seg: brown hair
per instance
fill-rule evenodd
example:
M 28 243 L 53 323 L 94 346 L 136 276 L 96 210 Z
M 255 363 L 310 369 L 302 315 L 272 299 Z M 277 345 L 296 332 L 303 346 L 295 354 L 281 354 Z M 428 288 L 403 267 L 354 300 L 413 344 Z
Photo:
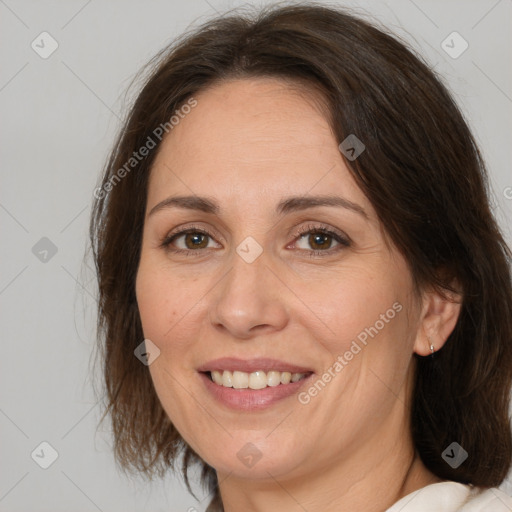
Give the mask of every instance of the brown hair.
M 151 135 L 156 127 L 167 121 L 188 98 L 216 82 L 234 78 L 275 77 L 308 84 L 321 92 L 328 106 L 332 129 L 340 141 L 352 133 L 364 142 L 367 150 L 347 166 L 373 205 L 389 237 L 406 258 L 417 286 L 453 291 L 450 284 L 457 281 L 463 296 L 460 318 L 444 347 L 432 358 L 418 357 L 411 416 L 414 443 L 426 467 L 440 478 L 489 488 L 501 484 L 511 464 L 512 443 L 508 412 L 512 372 L 512 287 L 510 269 L 511 254 L 490 211 L 486 169 L 466 122 L 444 85 L 424 62 L 396 38 L 345 11 L 311 4 L 268 8 L 253 15 L 231 14 L 214 19 L 161 52 L 150 64 L 152 71 L 135 101 L 105 169 L 101 192 L 95 201 L 90 233 L 99 281 L 99 326 L 107 403 L 113 426 L 116 458 L 123 468 L 135 469 L 146 475 L 163 474 L 183 452 L 183 475 L 191 461 L 203 463 L 203 477 L 212 492 L 216 484 L 216 473 L 196 456 L 170 422 L 155 393 L 148 369 L 132 353 L 143 337 L 135 293 L 135 281 L 140 254 L 149 174 L 159 145 L 112 186 L 114 176 Z M 467 460 L 455 470 L 442 459 L 442 451 L 455 440 L 470 454 Z M 222 507 L 217 491 L 214 500 L 218 509 Z

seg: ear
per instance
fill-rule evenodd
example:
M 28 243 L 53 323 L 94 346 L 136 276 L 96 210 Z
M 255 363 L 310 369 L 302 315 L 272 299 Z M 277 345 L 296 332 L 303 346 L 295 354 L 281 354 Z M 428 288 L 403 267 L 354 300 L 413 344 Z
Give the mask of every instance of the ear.
M 432 344 L 435 351 L 440 350 L 444 345 L 455 327 L 460 314 L 462 302 L 462 298 L 461 294 L 445 290 L 443 295 L 437 291 L 432 290 L 423 293 L 423 300 L 420 324 L 414 346 L 414 352 L 421 356 L 427 356 L 431 354 L 430 344 Z

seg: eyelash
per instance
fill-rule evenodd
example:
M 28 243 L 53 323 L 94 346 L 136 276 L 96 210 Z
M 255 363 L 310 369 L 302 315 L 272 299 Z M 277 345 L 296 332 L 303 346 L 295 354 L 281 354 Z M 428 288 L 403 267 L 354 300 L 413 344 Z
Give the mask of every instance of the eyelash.
M 313 250 L 298 249 L 308 253 L 310 257 L 321 257 L 326 256 L 350 246 L 351 242 L 348 236 L 341 234 L 323 226 L 314 225 L 310 224 L 297 231 L 294 235 L 295 242 L 307 235 L 314 234 L 323 234 L 329 236 L 340 245 L 338 246 L 324 250 Z M 180 249 L 171 247 L 172 242 L 184 235 L 189 234 L 200 234 L 213 239 L 214 237 L 207 231 L 199 227 L 191 226 L 183 230 L 168 235 L 161 241 L 161 247 L 171 252 L 188 256 L 199 256 L 202 251 L 199 249 L 192 250 Z

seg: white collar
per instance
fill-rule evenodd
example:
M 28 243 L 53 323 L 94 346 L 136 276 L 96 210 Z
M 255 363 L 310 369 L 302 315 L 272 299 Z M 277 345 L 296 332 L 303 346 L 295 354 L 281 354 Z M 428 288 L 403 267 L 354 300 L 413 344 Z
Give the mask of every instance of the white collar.
M 452 481 L 446 481 L 426 486 L 405 496 L 385 511 L 388 512 L 485 512 L 489 510 L 496 512 L 512 512 L 512 498 L 496 488 L 488 489 L 482 489 Z M 493 508 L 488 508 L 490 504 Z

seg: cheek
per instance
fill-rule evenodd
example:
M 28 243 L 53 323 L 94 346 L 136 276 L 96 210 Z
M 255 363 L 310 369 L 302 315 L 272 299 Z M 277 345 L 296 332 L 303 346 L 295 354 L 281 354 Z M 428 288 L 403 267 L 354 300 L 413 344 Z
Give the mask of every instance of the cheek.
M 201 296 L 194 279 L 182 281 L 162 266 L 161 262 L 152 262 L 142 259 L 137 276 L 136 285 L 137 300 L 143 329 L 144 337 L 155 343 L 160 350 L 160 356 L 148 367 L 157 396 L 171 422 L 190 444 L 197 446 L 198 442 L 195 438 L 196 431 L 210 432 L 206 418 L 197 414 L 198 405 L 185 390 L 190 389 L 192 380 L 198 377 L 187 362 L 193 352 L 193 340 L 199 338 L 194 330 L 199 323 L 197 316 L 199 310 L 198 306 Z
M 413 338 L 411 328 L 415 326 L 409 321 L 414 304 L 411 298 L 411 283 L 408 272 L 404 268 L 389 264 L 359 266 L 354 264 L 346 268 L 326 285 L 326 281 L 318 280 L 316 285 L 305 286 L 301 291 L 303 300 L 316 315 L 308 314 L 310 324 L 305 327 L 314 334 L 317 347 L 321 347 L 324 354 L 324 366 L 326 371 L 330 370 L 336 374 L 336 384 L 332 387 L 333 399 L 351 400 L 351 396 L 361 405 L 367 400 L 381 400 L 383 395 L 390 394 L 388 389 L 399 390 L 411 358 Z M 321 326 L 321 330 L 313 329 L 313 324 Z M 305 316 L 300 321 L 305 325 Z
M 159 262 L 152 263 L 149 259 L 142 258 L 137 275 L 136 284 L 136 293 L 139 312 L 145 337 L 164 344 L 166 339 L 172 339 L 174 334 L 174 328 L 178 326 L 180 331 L 187 325 L 186 320 L 194 315 L 194 306 L 198 304 L 202 295 L 195 278 L 181 279 L 167 269 Z
M 330 348 L 343 350 L 351 340 L 358 339 L 363 343 L 375 337 L 380 333 L 388 332 L 397 326 L 403 318 L 404 305 L 404 283 L 384 277 L 390 271 L 385 272 L 352 266 L 350 269 L 345 269 L 329 281 L 318 280 L 317 284 L 307 283 L 298 293 L 305 304 L 323 324 L 325 336 L 321 336 L 332 346 Z

